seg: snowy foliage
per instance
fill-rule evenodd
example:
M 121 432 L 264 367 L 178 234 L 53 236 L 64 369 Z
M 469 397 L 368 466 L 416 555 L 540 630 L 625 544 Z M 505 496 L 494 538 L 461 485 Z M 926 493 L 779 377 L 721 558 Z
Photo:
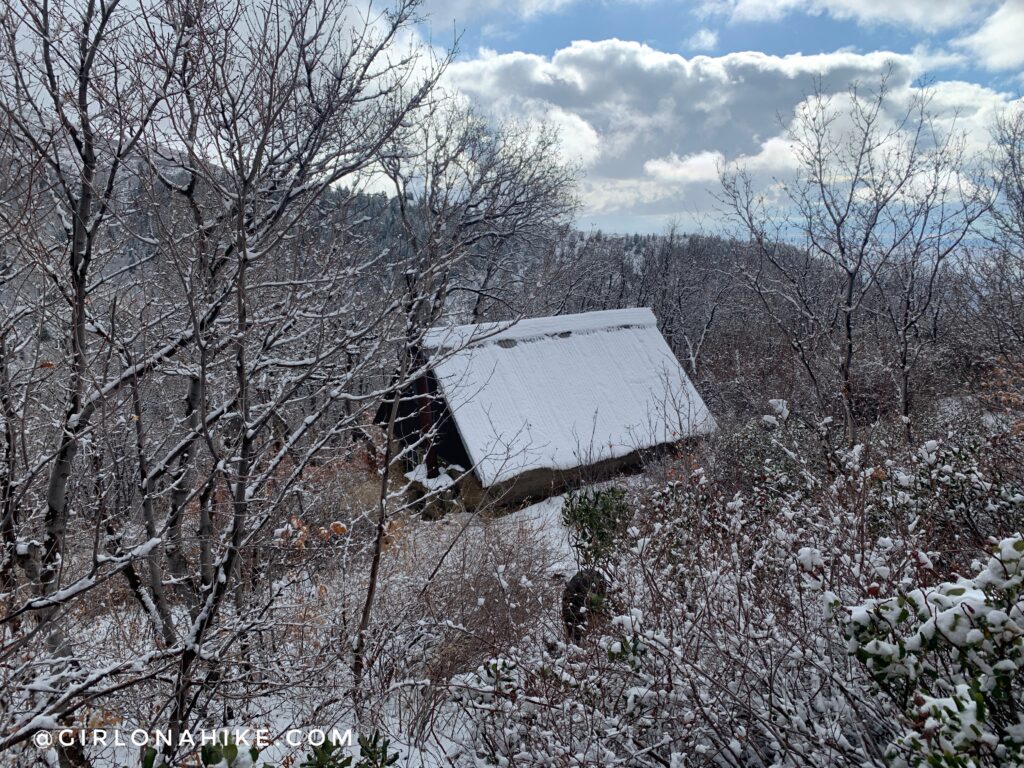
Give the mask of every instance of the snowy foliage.
M 893 755 L 894 745 L 908 744 L 915 713 L 878 689 L 877 678 L 899 674 L 888 667 L 865 670 L 860 660 L 883 658 L 903 672 L 907 651 L 890 640 L 871 643 L 878 626 L 865 620 L 874 608 L 855 610 L 856 643 L 847 644 L 838 607 L 886 588 L 918 595 L 917 582 L 934 580 L 936 553 L 929 554 L 927 514 L 976 514 L 1012 493 L 980 475 L 951 492 L 949 484 L 927 482 L 935 463 L 919 455 L 904 469 L 862 466 L 858 450 L 846 456 L 847 472 L 833 477 L 774 473 L 742 495 L 729 497 L 713 489 L 702 472 L 653 492 L 644 489 L 630 495 L 634 518 L 606 569 L 613 582 L 609 619 L 577 646 L 555 633 L 532 633 L 473 672 L 452 679 L 451 705 L 470 726 L 461 739 L 456 763 L 467 766 L 498 765 L 881 765 Z M 930 680 L 942 680 L 946 723 L 962 689 L 970 694 L 973 677 L 950 677 L 951 666 L 937 662 Z M 960 456 L 960 449 L 928 445 L 927 455 Z M 1014 615 L 1004 595 L 989 615 Z M 944 596 L 950 606 L 964 602 L 940 587 L 926 593 Z M 891 502 L 898 484 L 908 495 L 897 509 Z M 1018 642 L 1008 619 L 1002 619 L 1007 641 Z M 913 688 L 918 673 L 905 671 L 902 685 Z M 998 589 L 1006 589 L 1007 575 L 999 564 Z M 981 644 L 965 625 L 961 637 Z M 1000 659 L 975 659 L 981 668 Z M 910 474 L 921 480 L 905 486 Z
M 259 724 L 277 730 L 344 723 L 374 740 L 371 761 L 436 765 L 874 765 L 892 759 L 975 764 L 1018 757 L 1015 538 L 1024 524 L 1024 312 L 1024 161 L 1024 111 L 1001 116 L 987 172 L 974 173 L 953 137 L 936 137 L 925 104 L 907 119 L 924 133 L 897 141 L 909 154 L 874 163 L 879 132 L 882 101 L 806 102 L 800 166 L 828 177 L 762 197 L 736 179 L 724 191 L 742 236 L 613 236 L 571 230 L 576 178 L 551 127 L 495 122 L 437 86 L 453 56 L 420 36 L 422 1 L 274 0 L 268 3 L 0 0 L 0 169 L 0 764 L 93 767 L 196 764 L 203 751 L 177 735 L 153 753 L 102 745 L 32 745 L 58 728 L 173 732 Z M 679 397 L 632 398 L 631 377 L 651 384 L 651 361 L 681 366 L 721 431 L 651 461 L 617 490 L 588 491 L 518 512 L 473 502 L 461 468 L 430 461 L 442 430 L 422 427 L 437 404 L 461 427 L 451 384 L 424 394 L 429 329 L 545 316 L 577 324 L 568 343 L 497 339 L 492 360 L 538 355 L 544 363 L 474 371 L 469 400 L 497 378 L 517 413 L 493 423 L 499 443 L 459 464 L 511 465 L 525 412 L 544 448 L 559 447 L 558 470 L 633 452 L 645 423 L 673 442 L 696 415 Z M 600 310 L 641 323 L 567 375 L 594 319 L 563 317 Z M 575 543 L 587 570 L 582 600 L 569 633 L 562 613 Z M 808 219 L 783 225 L 764 207 L 787 196 Z M 829 136 L 845 103 L 865 143 Z M 821 195 L 851 205 L 836 237 Z M 261 763 L 296 765 L 306 750 L 262 751 Z M 242 766 L 250 753 L 207 750 L 208 763 Z M 491 427 L 498 410 L 476 407 L 476 428 Z M 468 356 L 437 347 L 428 367 Z M 616 444 L 583 454 L 587 433 Z M 975 215 L 984 215 L 985 246 L 975 249 Z
M 996 766 L 1024 762 L 1024 683 L 1020 671 L 1024 658 L 1024 538 L 1020 534 L 1000 541 L 986 563 L 975 563 L 977 575 L 927 587 L 917 587 L 887 598 L 875 598 L 842 611 L 851 652 L 862 662 L 878 690 L 890 697 L 905 714 L 907 727 L 893 741 L 887 755 L 897 765 Z

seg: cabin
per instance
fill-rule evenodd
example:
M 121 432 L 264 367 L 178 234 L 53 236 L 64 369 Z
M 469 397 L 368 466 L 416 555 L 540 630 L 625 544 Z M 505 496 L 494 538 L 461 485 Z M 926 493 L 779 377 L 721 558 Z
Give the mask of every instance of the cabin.
M 402 392 L 396 407 L 393 399 L 382 403 L 374 420 L 383 427 L 395 416 L 394 437 L 407 460 L 406 475 L 422 492 L 441 491 L 457 495 L 468 509 L 489 502 L 508 504 L 551 496 L 583 483 L 602 480 L 639 464 L 647 454 L 714 431 L 715 421 L 663 337 L 651 309 L 637 308 L 535 318 L 512 323 L 493 323 L 434 328 L 425 335 L 419 361 L 426 373 Z

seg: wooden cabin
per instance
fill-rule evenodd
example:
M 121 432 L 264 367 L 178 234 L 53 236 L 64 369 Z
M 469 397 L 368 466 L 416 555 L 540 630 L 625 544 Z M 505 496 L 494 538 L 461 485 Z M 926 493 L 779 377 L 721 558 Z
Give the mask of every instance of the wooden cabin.
M 425 492 L 445 490 L 458 495 L 469 509 L 488 501 L 505 504 L 557 494 L 581 483 L 599 481 L 638 463 L 645 453 L 714 431 L 716 423 L 662 336 L 650 309 L 639 308 L 526 319 L 519 322 L 440 327 L 427 332 L 420 355 L 427 373 L 402 392 L 396 413 L 395 439 L 407 458 L 405 475 Z M 376 416 L 377 424 L 388 425 L 394 400 L 383 402 Z

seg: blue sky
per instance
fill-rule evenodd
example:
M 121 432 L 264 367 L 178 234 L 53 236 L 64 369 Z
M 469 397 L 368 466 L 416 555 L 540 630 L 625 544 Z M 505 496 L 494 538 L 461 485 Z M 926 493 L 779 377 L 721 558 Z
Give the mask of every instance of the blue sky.
M 992 121 L 1001 110 L 1018 107 L 1024 83 L 1024 0 L 603 0 L 426 0 L 430 37 L 441 45 L 461 31 L 460 54 L 446 81 L 496 119 L 546 120 L 560 128 L 566 156 L 582 169 L 580 226 L 617 231 L 659 231 L 673 220 L 688 228 L 714 226 L 717 214 L 711 193 L 717 165 L 740 162 L 762 173 L 766 182 L 787 172 L 785 126 L 817 79 L 827 92 L 842 93 L 854 82 L 871 85 L 890 67 L 894 112 L 926 81 L 933 93 L 933 113 L 952 130 L 967 132 L 973 147 L 982 150 Z

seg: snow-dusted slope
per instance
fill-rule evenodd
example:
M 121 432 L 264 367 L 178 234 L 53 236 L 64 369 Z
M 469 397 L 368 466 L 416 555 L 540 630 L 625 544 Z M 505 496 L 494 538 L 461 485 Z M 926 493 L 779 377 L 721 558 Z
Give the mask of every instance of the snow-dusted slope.
M 432 330 L 425 345 L 435 358 L 434 370 L 481 483 L 486 487 L 534 469 L 566 470 L 714 430 L 714 420 L 658 330 L 650 309 L 626 309 L 525 320 L 515 324 L 485 324 Z

